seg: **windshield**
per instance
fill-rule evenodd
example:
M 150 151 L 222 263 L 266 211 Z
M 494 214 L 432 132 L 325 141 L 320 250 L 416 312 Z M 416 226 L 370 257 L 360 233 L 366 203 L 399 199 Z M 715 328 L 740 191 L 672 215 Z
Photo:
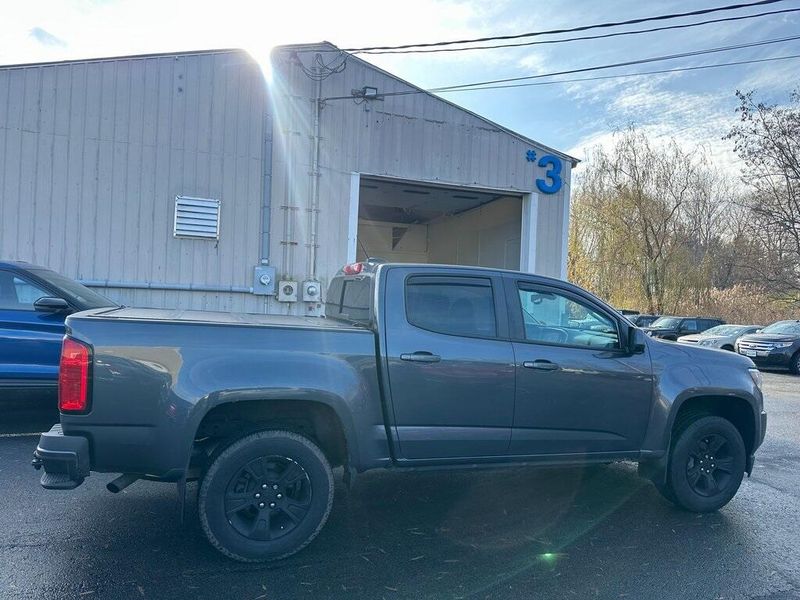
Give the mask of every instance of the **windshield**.
M 740 335 L 750 327 L 731 325 L 720 325 L 711 328 L 702 333 L 705 336 L 729 336 Z
M 676 317 L 660 317 L 652 323 L 651 328 L 660 328 L 665 329 L 674 328 L 678 326 L 680 322 L 680 318 Z
M 763 328 L 762 333 L 773 334 L 800 334 L 800 321 L 780 321 Z
M 118 305 L 102 295 L 95 292 L 75 281 L 50 270 L 42 269 L 31 270 L 35 275 L 61 290 L 67 298 L 74 304 L 79 305 L 79 308 L 86 310 L 95 308 L 112 307 Z

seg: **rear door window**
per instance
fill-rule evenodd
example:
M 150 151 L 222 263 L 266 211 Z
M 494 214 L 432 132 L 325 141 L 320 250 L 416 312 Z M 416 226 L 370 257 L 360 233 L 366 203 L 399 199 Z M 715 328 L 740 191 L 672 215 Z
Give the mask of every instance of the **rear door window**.
M 413 276 L 406 281 L 406 316 L 409 323 L 420 328 L 443 334 L 471 337 L 497 337 L 497 325 L 492 284 L 490 279 L 471 277 L 453 277 Z

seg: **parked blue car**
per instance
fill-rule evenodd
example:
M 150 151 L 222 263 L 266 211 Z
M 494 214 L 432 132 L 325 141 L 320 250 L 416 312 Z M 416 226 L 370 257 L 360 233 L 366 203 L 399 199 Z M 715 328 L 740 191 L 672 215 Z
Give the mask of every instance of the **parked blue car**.
M 0 395 L 4 390 L 33 389 L 56 389 L 61 345 L 65 329 L 64 320 L 68 314 L 88 309 L 117 306 L 114 302 L 76 282 L 48 269 L 22 262 L 0 262 Z

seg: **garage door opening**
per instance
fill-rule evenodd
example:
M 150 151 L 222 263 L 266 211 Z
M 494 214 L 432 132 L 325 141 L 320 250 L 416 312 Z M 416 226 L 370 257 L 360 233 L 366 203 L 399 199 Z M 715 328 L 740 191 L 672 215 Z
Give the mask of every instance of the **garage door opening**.
M 521 247 L 523 235 L 523 197 L 505 193 L 363 177 L 358 177 L 356 260 L 364 260 L 367 256 L 380 258 L 393 262 L 454 264 L 519 270 L 521 265 Z

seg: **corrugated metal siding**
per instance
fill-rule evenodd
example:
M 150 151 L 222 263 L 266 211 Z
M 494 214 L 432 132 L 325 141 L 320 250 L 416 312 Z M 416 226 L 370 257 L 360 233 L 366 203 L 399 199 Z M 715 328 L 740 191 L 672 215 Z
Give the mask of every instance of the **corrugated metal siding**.
M 309 274 L 309 230 L 315 85 L 294 63 L 277 60 L 269 103 L 259 67 L 243 52 L 225 51 L 0 68 L 0 256 L 43 264 L 77 279 L 204 285 L 249 288 L 254 264 L 258 264 L 263 182 L 272 180 L 270 259 L 281 279 L 304 280 Z M 327 101 L 321 115 L 318 276 L 325 284 L 346 260 L 350 172 L 503 190 L 515 194 L 533 190 L 542 170 L 524 159 L 529 143 L 467 112 L 425 94 L 413 94 L 357 105 L 351 99 Z M 108 295 L 129 305 L 299 313 L 305 305 L 282 305 L 272 299 L 245 293 L 108 289 Z M 172 232 L 175 195 L 221 199 L 220 241 L 174 239 Z M 559 194 L 539 196 L 536 270 L 541 274 L 560 275 L 563 207 L 568 191 L 566 184 Z M 367 84 L 383 93 L 414 88 L 357 60 L 349 60 L 346 70 L 321 82 L 323 97 L 345 96 Z M 271 173 L 264 173 L 265 134 L 274 136 Z M 265 112 L 272 113 L 272 132 L 264 132 Z M 570 166 L 565 160 L 563 178 L 568 183 Z
M 40 65 L 0 70 L 0 256 L 43 264 L 77 279 L 250 287 L 253 266 L 258 263 L 262 189 L 263 116 L 267 106 L 265 84 L 258 65 L 244 52 L 221 52 Z M 116 290 L 107 293 L 126 304 L 254 311 L 264 311 L 264 298 L 243 294 Z M 221 199 L 221 233 L 219 241 L 173 239 L 173 213 L 176 194 Z
M 346 260 L 348 203 L 351 172 L 520 192 L 536 192 L 535 179 L 544 176 L 544 170 L 525 159 L 525 151 L 533 146 L 539 157 L 549 152 L 428 94 L 410 94 L 359 104 L 350 99 L 326 101 L 321 118 L 320 174 L 320 216 L 318 274 L 323 281 L 327 281 Z M 313 101 L 316 84 L 303 74 L 296 63 L 279 57 L 275 62 L 273 97 L 275 107 L 276 137 L 282 137 L 285 143 L 275 146 L 273 156 L 273 231 L 282 231 L 272 239 L 272 254 L 281 270 L 298 279 L 304 278 L 308 246 L 306 216 L 309 203 L 313 132 Z M 569 192 L 567 184 L 556 195 L 539 194 L 536 272 L 552 276 L 561 276 L 563 206 Z M 357 60 L 349 60 L 344 72 L 322 81 L 322 98 L 348 96 L 353 89 L 374 85 L 381 94 L 413 90 L 408 85 Z M 565 183 L 569 182 L 571 164 L 565 159 L 562 174 Z

